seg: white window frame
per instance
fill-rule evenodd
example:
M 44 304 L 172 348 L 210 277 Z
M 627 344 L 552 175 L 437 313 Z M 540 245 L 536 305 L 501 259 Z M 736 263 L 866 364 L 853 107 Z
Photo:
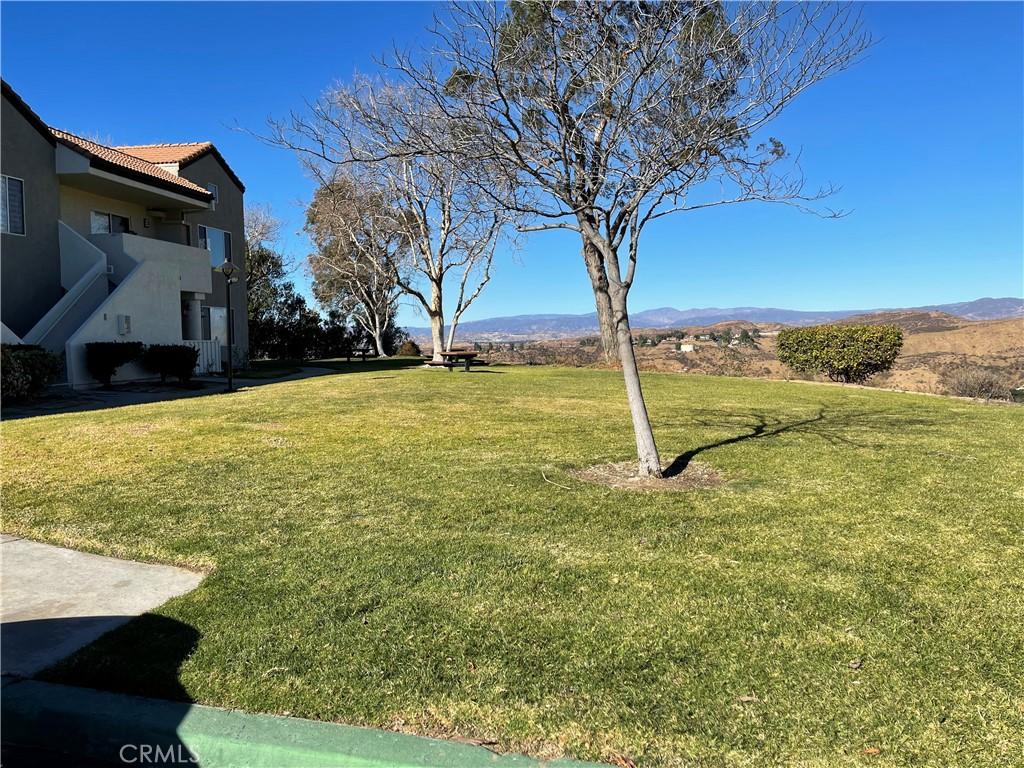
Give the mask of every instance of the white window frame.
M 9 186 L 7 194 L 3 195 L 3 199 L 0 203 L 4 206 L 7 216 L 8 226 L 1 232 L 4 234 L 23 237 L 27 236 L 27 211 L 25 203 L 25 181 L 22 177 L 17 177 L 7 174 L 2 174 L 3 180 L 12 179 L 19 181 L 21 185 L 21 199 L 22 221 L 23 232 L 15 232 L 9 231 L 10 223 L 9 196 Z
M 131 217 L 107 211 L 97 210 L 90 210 L 90 234 L 127 234 L 131 229 Z M 93 215 L 107 216 L 107 232 L 92 232 L 92 219 Z M 112 217 L 116 217 L 120 219 L 124 219 L 127 223 L 126 227 L 124 232 L 113 232 L 112 227 Z

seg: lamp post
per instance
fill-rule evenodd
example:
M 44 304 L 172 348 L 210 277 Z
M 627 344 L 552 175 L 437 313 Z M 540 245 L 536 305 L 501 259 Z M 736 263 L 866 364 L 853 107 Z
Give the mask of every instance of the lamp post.
M 227 392 L 233 392 L 233 318 L 231 306 L 231 284 L 238 278 L 233 278 L 234 273 L 237 271 L 237 267 L 228 258 L 216 269 L 225 276 L 226 294 L 228 336 L 227 343 L 228 349 L 227 372 Z

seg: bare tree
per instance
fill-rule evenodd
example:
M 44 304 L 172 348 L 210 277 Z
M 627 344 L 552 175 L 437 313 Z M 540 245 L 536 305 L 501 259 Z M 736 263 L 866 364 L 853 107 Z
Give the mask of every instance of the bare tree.
M 255 247 L 276 247 L 280 239 L 281 222 L 275 217 L 269 204 L 251 204 L 246 206 L 244 213 L 244 223 L 247 254 Z
M 579 232 L 607 352 L 614 346 L 622 365 L 642 475 L 661 476 L 662 469 L 638 375 L 629 322 L 627 297 L 635 279 L 641 233 L 650 222 L 673 213 L 748 201 L 784 202 L 805 209 L 833 191 L 829 188 L 806 193 L 797 162 L 784 163 L 788 155 L 782 143 L 762 132 L 800 92 L 852 64 L 870 43 L 852 6 L 846 4 L 671 2 L 563 2 L 453 3 L 449 20 L 435 25 L 436 48 L 421 58 L 397 52 L 393 68 L 418 89 L 426 101 L 464 128 L 460 135 L 430 135 L 432 151 L 466 162 L 473 158 L 506 177 L 483 191 L 519 190 L 503 202 L 534 221 L 523 231 L 559 228 Z
M 270 206 L 266 204 L 247 205 L 244 212 L 245 239 L 244 237 L 246 280 L 250 303 L 260 309 L 270 302 L 274 284 L 283 280 L 290 267 L 280 245 L 280 233 L 281 223 L 273 214 Z
M 351 86 L 335 87 L 310 106 L 309 114 L 293 114 L 288 121 L 271 122 L 272 142 L 293 149 L 322 186 L 329 186 L 340 174 L 351 173 L 373 188 L 390 211 L 401 210 L 401 215 L 388 214 L 384 227 L 398 227 L 408 247 L 401 251 L 403 263 L 391 265 L 401 290 L 417 301 L 430 320 L 434 359 L 453 344 L 458 321 L 490 280 L 494 254 L 501 232 L 513 213 L 496 203 L 481 181 L 489 166 L 469 160 L 458 163 L 453 155 L 423 150 L 437 141 L 446 144 L 463 143 L 460 128 L 417 90 L 358 77 Z M 457 282 L 456 300 L 445 340 L 445 285 L 451 275 Z
M 408 250 L 407 239 L 397 224 L 399 218 L 387 205 L 380 194 L 351 177 L 342 177 L 318 190 L 307 212 L 307 229 L 318 250 L 309 256 L 309 267 L 314 279 L 313 292 L 322 305 L 340 310 L 344 316 L 350 317 L 373 339 L 378 357 L 387 357 L 384 339 L 387 328 L 394 318 L 399 298 L 399 270 L 404 263 L 404 252 Z

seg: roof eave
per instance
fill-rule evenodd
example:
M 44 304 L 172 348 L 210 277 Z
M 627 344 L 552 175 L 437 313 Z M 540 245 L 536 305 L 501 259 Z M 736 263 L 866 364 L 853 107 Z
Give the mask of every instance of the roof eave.
M 106 160 L 73 143 L 54 137 L 61 145 L 88 159 L 91 167 L 116 176 L 121 177 L 192 200 L 203 203 L 208 205 L 213 199 L 213 193 L 194 191 L 183 186 L 142 173 Z
M 183 168 L 193 163 L 207 154 L 212 154 L 229 176 L 243 193 L 245 192 L 245 186 L 238 176 L 233 171 L 215 145 L 211 143 L 208 147 L 195 154 L 195 155 L 179 162 L 179 168 Z

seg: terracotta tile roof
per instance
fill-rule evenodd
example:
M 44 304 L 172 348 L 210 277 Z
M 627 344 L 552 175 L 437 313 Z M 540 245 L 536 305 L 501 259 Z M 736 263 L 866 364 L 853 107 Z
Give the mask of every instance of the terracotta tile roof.
M 209 153 L 214 156 L 241 191 L 245 191 L 244 185 L 211 142 L 192 142 L 121 146 L 106 146 L 74 134 L 51 127 L 35 114 L 4 79 L 2 85 L 3 96 L 51 143 L 58 141 L 80 153 L 88 156 L 93 164 L 111 172 L 124 175 L 208 202 L 212 199 L 212 194 L 202 186 L 159 167 L 160 164 L 176 163 L 180 166 L 186 165 Z
M 241 191 L 245 191 L 244 185 L 212 143 L 206 142 L 167 143 L 140 145 L 127 145 L 115 147 L 116 149 L 154 164 L 175 163 L 183 167 L 210 152 L 214 156 L 237 185 Z
M 88 156 L 93 160 L 109 167 L 112 172 L 133 175 L 144 181 L 208 201 L 212 196 L 209 191 L 190 181 L 175 175 L 146 160 L 118 149 L 100 144 L 76 135 L 50 127 L 51 132 L 57 140 Z
M 114 147 L 121 151 L 154 164 L 169 163 L 175 163 L 184 164 L 200 156 L 213 147 L 211 142 L 190 142 L 188 143 L 168 143 L 141 145 L 127 145 Z

